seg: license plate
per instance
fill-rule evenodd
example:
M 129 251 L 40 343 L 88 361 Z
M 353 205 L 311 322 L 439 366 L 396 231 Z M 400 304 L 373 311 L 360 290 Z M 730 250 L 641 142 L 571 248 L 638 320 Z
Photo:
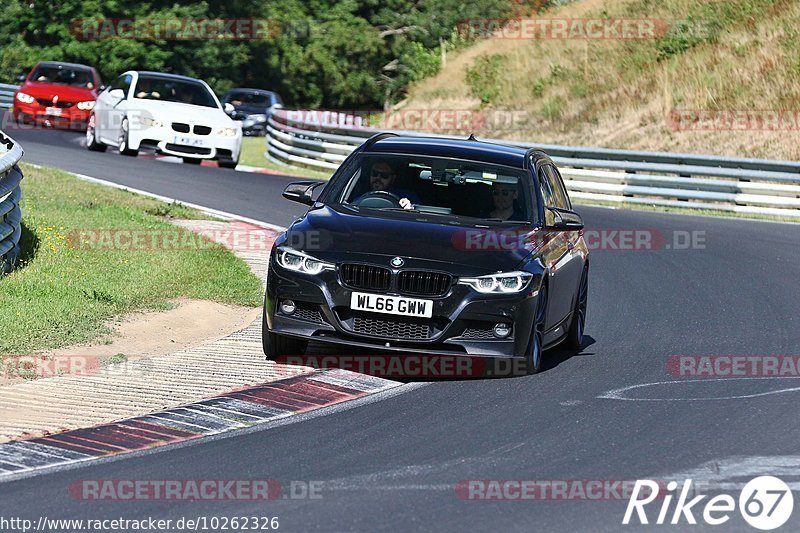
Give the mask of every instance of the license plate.
M 61 108 L 55 107 L 47 107 L 45 113 L 48 115 L 56 116 L 60 116 L 62 111 Z
M 197 138 L 191 137 L 177 137 L 177 135 L 174 139 L 174 144 L 202 147 L 205 145 L 204 139 Z
M 356 310 L 424 318 L 431 318 L 433 309 L 433 301 L 429 300 L 418 299 L 353 292 L 351 296 L 351 309 Z

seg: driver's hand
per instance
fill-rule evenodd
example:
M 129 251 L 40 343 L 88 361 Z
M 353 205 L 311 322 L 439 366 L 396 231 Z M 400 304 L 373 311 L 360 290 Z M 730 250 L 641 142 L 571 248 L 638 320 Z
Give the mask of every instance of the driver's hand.
M 412 205 L 411 201 L 407 198 L 402 198 L 400 201 L 400 206 L 404 209 L 412 209 Z

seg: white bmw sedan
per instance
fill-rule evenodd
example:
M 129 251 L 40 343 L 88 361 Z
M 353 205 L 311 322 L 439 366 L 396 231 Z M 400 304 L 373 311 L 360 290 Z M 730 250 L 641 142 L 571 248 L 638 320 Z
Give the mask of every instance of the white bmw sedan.
M 197 79 L 178 75 L 141 71 L 130 71 L 123 74 L 99 94 L 87 126 L 86 143 L 88 150 L 103 151 L 109 146 L 115 146 L 122 155 L 135 156 L 141 150 L 181 157 L 185 163 L 198 164 L 203 160 L 217 160 L 220 167 L 235 168 L 239 160 L 242 138 L 241 124 L 227 114 L 233 109 L 225 109 L 206 83 Z

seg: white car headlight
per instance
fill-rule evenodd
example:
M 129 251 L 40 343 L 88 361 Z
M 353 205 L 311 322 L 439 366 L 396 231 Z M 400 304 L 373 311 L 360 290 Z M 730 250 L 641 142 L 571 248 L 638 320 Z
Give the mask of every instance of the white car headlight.
M 34 97 L 23 92 L 17 92 L 16 96 L 17 100 L 21 102 L 22 103 L 29 104 L 34 102 L 35 98 Z
M 81 110 L 92 110 L 95 104 L 95 101 L 82 101 L 84 102 L 79 102 L 76 107 Z
M 283 247 L 279 247 L 276 251 L 278 264 L 287 269 L 297 272 L 314 275 L 318 274 L 324 270 L 331 270 L 335 268 L 335 265 L 321 261 L 309 255 L 299 251 Z
M 514 272 L 502 273 L 472 278 L 461 278 L 458 283 L 470 286 L 479 292 L 484 294 L 497 293 L 508 294 L 521 292 L 526 288 L 533 276 L 527 272 L 516 271 Z
M 236 136 L 237 132 L 237 128 L 229 127 L 224 127 L 217 129 L 216 134 L 217 135 L 225 137 L 232 137 Z

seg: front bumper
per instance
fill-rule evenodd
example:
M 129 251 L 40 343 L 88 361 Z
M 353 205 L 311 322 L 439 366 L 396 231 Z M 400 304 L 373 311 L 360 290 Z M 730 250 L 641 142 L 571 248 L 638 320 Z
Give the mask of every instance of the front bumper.
M 535 277 L 525 291 L 511 295 L 488 295 L 479 293 L 468 286 L 455 284 L 441 297 L 413 297 L 434 300 L 434 310 L 432 319 L 413 319 L 389 314 L 354 311 L 350 309 L 351 290 L 339 281 L 338 271 L 324 271 L 315 277 L 288 271 L 276 264 L 274 257 L 270 261 L 264 311 L 268 327 L 273 333 L 362 348 L 396 352 L 483 356 L 488 357 L 523 357 L 529 345 L 541 278 Z M 511 324 L 512 332 L 509 337 L 502 339 L 493 336 L 492 329 L 496 323 Z M 299 309 L 291 316 L 283 315 L 278 308 L 279 301 L 292 299 Z M 369 325 L 368 331 L 354 327 L 357 319 Z M 428 335 L 415 335 L 420 331 L 425 331 L 427 326 Z
M 85 129 L 92 110 L 82 110 L 73 105 L 67 108 L 58 108 L 58 114 L 48 113 L 48 107 L 40 105 L 37 101 L 28 105 L 15 100 L 13 108 L 14 119 L 18 122 L 31 122 L 35 124 L 40 124 L 47 123 L 58 126 L 74 127 Z
M 183 157 L 212 160 L 229 160 L 238 161 L 241 148 L 241 136 L 228 137 L 212 134 L 202 136 L 191 133 L 177 133 L 166 127 L 158 128 L 143 128 L 129 131 L 129 142 L 131 149 L 137 150 L 144 149 L 149 149 L 162 154 Z

